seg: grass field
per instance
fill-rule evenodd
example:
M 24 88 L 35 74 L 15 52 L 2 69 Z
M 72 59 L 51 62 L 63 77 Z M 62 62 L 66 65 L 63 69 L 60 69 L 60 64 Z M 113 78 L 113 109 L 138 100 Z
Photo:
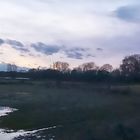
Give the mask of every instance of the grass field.
M 0 85 L 0 106 L 5 106 L 14 107 L 20 110 L 11 114 L 7 117 L 2 118 L 0 121 L 0 128 L 7 128 L 17 130 L 22 129 L 29 130 L 53 126 L 58 126 L 56 129 L 48 130 L 45 135 L 54 135 L 56 140 L 140 140 L 140 110 L 139 112 L 140 104 L 140 85 L 119 85 L 109 86 L 101 84 L 96 84 L 78 83 L 68 83 L 66 82 L 62 83 L 56 82 L 38 81 L 27 83 L 13 83 L 15 84 L 8 83 Z

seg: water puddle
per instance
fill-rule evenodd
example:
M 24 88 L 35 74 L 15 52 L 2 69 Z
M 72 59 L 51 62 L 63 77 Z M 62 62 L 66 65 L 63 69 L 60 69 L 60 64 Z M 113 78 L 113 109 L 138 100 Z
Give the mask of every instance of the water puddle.
M 30 131 L 18 130 L 20 131 L 15 132 L 12 130 L 10 130 L 0 129 L 0 140 L 25 140 L 26 137 L 26 140 L 30 139 L 34 138 L 32 139 L 39 140 L 46 140 L 46 137 L 47 136 L 40 135 L 40 133 L 42 133 L 44 131 L 57 128 L 59 126 L 52 126 L 54 127 L 50 127 L 36 130 Z M 18 111 L 17 109 L 6 107 L 0 107 L 0 117 L 6 116 L 10 113 L 15 112 L 13 111 Z M 50 138 L 47 138 L 47 139 L 52 140 L 54 139 L 54 136 L 50 136 Z
M 0 107 L 0 117 L 5 116 L 6 116 L 10 113 L 15 112 L 13 111 L 17 111 L 18 110 L 13 108 L 7 107 Z

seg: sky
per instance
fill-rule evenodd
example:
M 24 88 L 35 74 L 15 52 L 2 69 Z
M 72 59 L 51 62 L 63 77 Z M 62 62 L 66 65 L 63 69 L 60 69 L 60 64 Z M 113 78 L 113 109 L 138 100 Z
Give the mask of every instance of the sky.
M 10 63 L 15 64 L 19 66 L 25 67 L 36 68 L 40 66 L 43 67 L 50 67 L 51 64 L 57 61 L 61 61 L 69 63 L 71 67 L 75 67 L 83 63 L 88 62 L 94 62 L 100 66 L 107 63 L 111 64 L 115 67 L 119 67 L 120 64 L 123 58 L 128 55 L 140 53 L 140 46 L 139 48 L 140 40 L 140 1 L 136 0 L 1 0 L 0 3 L 1 8 L 0 9 L 0 63 Z

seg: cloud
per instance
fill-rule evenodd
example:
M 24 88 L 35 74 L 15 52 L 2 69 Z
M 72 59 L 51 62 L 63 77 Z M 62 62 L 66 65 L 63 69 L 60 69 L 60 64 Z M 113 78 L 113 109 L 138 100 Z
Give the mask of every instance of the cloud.
M 47 55 L 51 55 L 55 53 L 58 53 L 59 52 L 61 48 L 59 46 L 53 45 L 48 45 L 41 42 L 37 42 L 39 43 L 35 43 L 31 44 L 32 49 L 33 48 L 37 51 Z
M 99 51 L 103 51 L 103 49 L 102 48 L 98 48 L 95 50 Z
M 0 39 L 0 44 L 1 46 L 4 42 L 4 40 L 2 39 Z
M 13 48 L 20 51 L 21 52 L 23 52 L 26 53 L 30 51 L 25 47 L 25 45 L 19 41 L 15 40 L 8 39 L 4 40 L 5 39 L 0 39 L 0 45 L 6 44 L 11 46 Z
M 40 53 L 47 55 L 52 55 L 57 53 L 61 54 L 63 52 L 66 56 L 67 58 L 78 59 L 82 59 L 86 57 L 92 57 L 93 55 L 88 52 L 89 50 L 89 48 L 78 47 L 68 46 L 70 47 L 64 46 L 52 45 L 48 45 L 44 43 L 40 42 L 36 43 L 32 43 L 31 46 L 33 48 L 38 52 L 42 52 Z
M 25 48 L 21 48 L 17 47 L 14 46 L 13 48 L 17 50 L 18 50 L 23 53 L 27 53 L 30 52 L 29 49 Z
M 68 58 L 79 59 L 83 59 L 83 54 L 78 52 L 67 52 L 66 54 Z
M 20 47 L 24 47 L 24 46 L 21 42 L 14 40 L 12 40 L 8 39 L 4 42 L 10 45 Z
M 20 54 L 21 57 L 27 57 L 23 54 Z
M 26 53 L 30 51 L 25 47 L 25 45 L 24 44 L 20 42 L 21 41 L 7 39 L 7 40 L 4 41 L 4 43 L 9 45 L 13 48 L 20 51 Z
M 85 54 L 88 49 L 77 47 L 75 47 L 71 49 L 65 49 L 64 51 L 66 55 L 68 58 L 79 59 L 83 59 L 85 55 Z
M 87 54 L 86 57 L 91 58 L 91 57 L 93 58 L 97 57 L 95 55 L 91 54 Z
M 68 59 L 69 58 L 77 60 L 82 60 L 82 61 L 86 59 L 93 58 L 95 58 L 95 55 L 93 54 L 93 50 L 87 47 L 88 48 L 78 47 L 74 47 L 72 45 L 70 49 L 70 47 L 66 47 L 62 50 Z
M 133 6 L 131 5 L 127 6 L 123 6 L 118 8 L 115 12 L 115 16 L 116 16 L 121 19 L 126 21 L 133 22 L 140 22 L 140 4 L 139 6 L 137 5 L 138 6 L 134 5 Z

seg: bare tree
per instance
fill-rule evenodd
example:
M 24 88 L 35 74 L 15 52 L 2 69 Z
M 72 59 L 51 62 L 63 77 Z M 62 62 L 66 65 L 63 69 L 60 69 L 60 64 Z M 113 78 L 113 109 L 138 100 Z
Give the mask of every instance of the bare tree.
M 97 70 L 98 68 L 94 62 L 88 62 L 86 63 L 85 63 L 79 66 L 79 70 L 80 68 L 83 72 L 84 71 Z
M 58 61 L 53 64 L 53 69 L 54 69 L 65 72 L 69 70 L 69 64 L 66 62 L 62 62 Z
M 99 70 L 103 70 L 108 72 L 112 72 L 113 68 L 113 66 L 109 64 L 105 64 L 99 68 L 101 69 Z

